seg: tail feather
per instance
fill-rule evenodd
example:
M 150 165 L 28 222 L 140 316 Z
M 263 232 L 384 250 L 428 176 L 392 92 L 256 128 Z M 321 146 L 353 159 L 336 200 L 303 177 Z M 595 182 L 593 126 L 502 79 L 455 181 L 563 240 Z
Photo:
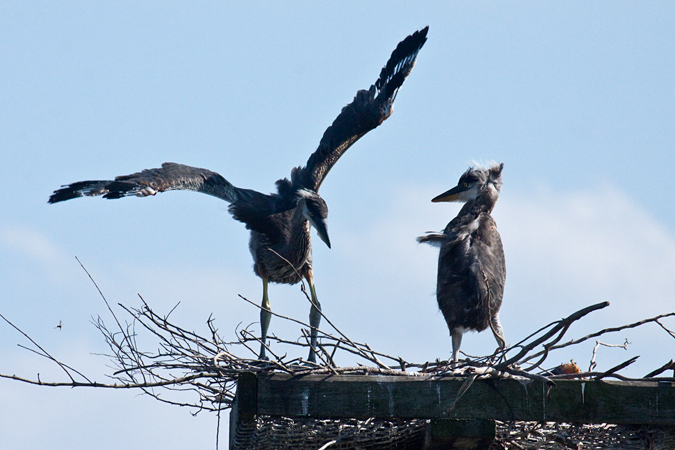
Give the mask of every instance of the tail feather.
M 439 247 L 448 240 L 448 236 L 442 233 L 429 232 L 426 235 L 417 237 L 418 243 L 425 243 L 430 245 Z

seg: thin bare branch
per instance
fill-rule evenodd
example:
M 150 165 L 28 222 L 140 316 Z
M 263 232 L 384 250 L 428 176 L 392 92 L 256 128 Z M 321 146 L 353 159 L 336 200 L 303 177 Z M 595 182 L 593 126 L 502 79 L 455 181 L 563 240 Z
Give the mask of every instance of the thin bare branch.
M 609 344 L 602 342 L 598 340 L 593 350 L 592 357 L 589 366 L 589 372 L 593 371 L 597 365 L 595 361 L 598 349 L 601 345 L 606 347 L 623 348 L 625 351 L 631 343 L 626 339 L 624 344 Z
M 556 333 L 562 330 L 562 332 L 559 336 L 560 339 L 563 333 L 567 330 L 572 323 L 580 319 L 589 313 L 609 306 L 609 302 L 602 302 L 582 309 L 560 321 L 549 331 L 542 336 L 531 343 L 524 346 L 517 355 L 497 365 L 496 368 L 501 369 L 520 360 L 522 358 L 527 355 L 528 352 L 545 341 Z M 549 348 L 545 348 L 545 350 L 535 356 L 548 353 Z
M 604 329 L 575 340 L 574 339 L 562 344 L 551 347 L 550 350 L 558 349 L 578 344 L 585 341 L 602 335 L 607 333 L 620 331 L 637 327 L 651 322 L 655 322 L 662 318 L 666 317 L 675 316 L 675 312 L 669 313 L 646 319 L 626 325 Z M 531 356 L 530 359 L 539 356 L 545 352 L 542 351 Z
M 675 371 L 675 362 L 671 359 L 670 361 L 663 366 L 653 371 L 646 375 L 645 376 L 644 378 L 649 378 L 654 377 L 658 375 L 667 370 L 671 370 L 671 369 Z
M 73 383 L 77 382 L 76 381 L 66 366 L 48 353 L 47 351 L 36 342 L 19 328 L 1 314 L 0 313 L 0 317 L 13 328 L 21 334 L 27 339 L 36 347 L 43 353 L 40 355 L 45 357 L 52 361 L 62 368 L 63 370 Z M 89 381 L 85 376 L 77 372 L 81 376 Z

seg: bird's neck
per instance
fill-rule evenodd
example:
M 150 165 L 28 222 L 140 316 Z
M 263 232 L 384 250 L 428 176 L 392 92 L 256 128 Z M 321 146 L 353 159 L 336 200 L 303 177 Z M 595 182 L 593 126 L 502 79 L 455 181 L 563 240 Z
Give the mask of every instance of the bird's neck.
M 311 241 L 310 226 L 309 222 L 305 216 L 303 210 L 303 205 L 298 205 L 293 213 L 291 221 L 291 226 L 288 245 L 289 245 L 289 255 L 297 255 L 297 261 L 294 261 L 294 264 L 301 265 L 307 260 L 311 252 Z
M 483 213 L 490 214 L 492 211 L 498 199 L 498 193 L 490 191 L 487 191 L 482 193 L 475 199 L 467 202 L 462 208 L 461 213 L 470 214 L 477 216 Z

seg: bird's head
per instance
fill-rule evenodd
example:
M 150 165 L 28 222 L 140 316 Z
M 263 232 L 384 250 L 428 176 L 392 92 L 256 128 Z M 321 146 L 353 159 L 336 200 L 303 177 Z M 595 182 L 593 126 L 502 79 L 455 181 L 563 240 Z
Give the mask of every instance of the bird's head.
M 497 164 L 496 163 L 486 168 L 478 166 L 469 168 L 460 178 L 457 186 L 435 197 L 431 202 L 467 202 L 486 195 L 497 200 L 503 182 L 501 176 L 504 164 L 503 163 Z
M 331 245 L 327 230 L 327 225 L 326 221 L 328 213 L 328 208 L 326 203 L 316 192 L 305 189 L 300 189 L 297 194 L 299 198 L 298 202 L 298 206 L 301 210 L 304 216 L 315 229 L 323 242 L 331 249 Z

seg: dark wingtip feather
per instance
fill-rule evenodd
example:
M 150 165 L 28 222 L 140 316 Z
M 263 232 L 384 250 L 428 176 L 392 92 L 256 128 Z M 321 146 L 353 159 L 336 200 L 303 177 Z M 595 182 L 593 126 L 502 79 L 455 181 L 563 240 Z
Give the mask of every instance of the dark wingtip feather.
M 93 196 L 104 195 L 105 198 L 118 198 L 125 195 L 129 187 L 131 187 L 130 183 L 122 183 L 105 180 L 91 180 L 76 182 L 69 185 L 62 186 L 62 188 L 55 191 L 48 199 L 48 203 L 52 204 L 84 196 Z M 113 189 L 108 189 L 111 185 Z
M 56 190 L 49 198 L 48 203 L 52 204 L 84 196 L 89 191 L 95 186 L 99 185 L 102 181 L 93 181 L 82 181 L 62 186 L 61 189 Z
M 73 190 L 70 186 L 67 186 L 55 191 L 49 198 L 47 203 L 51 204 L 56 203 L 79 197 L 83 194 Z
M 426 42 L 429 27 L 428 26 L 410 35 L 400 42 L 392 53 L 386 65 L 382 69 L 379 78 L 374 85 L 380 90 L 386 86 L 388 91 L 394 91 L 400 87 L 412 68 L 416 59 L 418 53 Z M 405 66 L 405 70 L 400 70 Z

